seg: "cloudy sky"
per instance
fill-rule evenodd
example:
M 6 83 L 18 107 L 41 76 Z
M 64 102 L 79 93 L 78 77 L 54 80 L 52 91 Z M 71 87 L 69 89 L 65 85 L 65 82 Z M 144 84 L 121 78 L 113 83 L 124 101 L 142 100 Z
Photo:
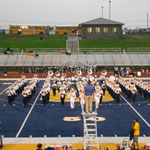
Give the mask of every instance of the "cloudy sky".
M 109 0 L 0 0 L 0 27 L 5 26 L 9 24 L 42 24 L 46 25 L 65 24 L 77 24 L 97 18 L 102 16 L 102 10 L 101 8 L 103 5 L 104 9 L 104 18 L 109 18 Z M 125 23 L 127 27 L 146 27 L 147 17 L 146 13 L 149 13 L 149 19 L 150 17 L 150 0 L 111 0 L 111 19 L 117 21 Z M 150 22 L 149 25 L 150 27 Z

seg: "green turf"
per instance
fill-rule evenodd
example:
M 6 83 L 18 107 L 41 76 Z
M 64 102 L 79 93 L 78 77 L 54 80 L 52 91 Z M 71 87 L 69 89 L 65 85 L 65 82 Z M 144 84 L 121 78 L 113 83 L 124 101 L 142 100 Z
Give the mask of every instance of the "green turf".
M 41 36 L 43 37 L 43 40 L 40 40 L 41 35 L 15 35 L 7 34 L 9 35 L 0 34 L 0 47 L 3 48 L 8 48 L 6 47 L 14 48 L 18 48 L 22 49 L 29 48 L 65 48 L 66 46 L 66 42 L 67 36 L 55 35 L 51 35 L 47 36 L 48 38 L 46 41 L 45 36 Z
M 141 35 L 127 35 L 123 36 L 123 39 L 117 40 L 80 40 L 80 48 L 124 48 L 126 49 L 130 47 L 150 47 L 150 34 L 145 34 Z
M 7 34 L 9 35 L 0 34 L 0 47 L 3 48 L 8 48 L 6 47 L 14 48 L 18 48 L 22 49 L 29 48 L 66 48 L 66 44 L 67 36 L 61 35 L 50 35 L 48 36 L 48 40 L 45 40 L 45 36 L 43 36 L 43 40 L 40 40 L 41 35 L 15 35 Z M 129 47 L 150 47 L 150 34 L 145 34 L 141 35 L 127 35 L 123 36 L 123 39 L 117 40 L 80 40 L 80 48 L 120 48 L 124 49 L 123 48 L 127 49 Z

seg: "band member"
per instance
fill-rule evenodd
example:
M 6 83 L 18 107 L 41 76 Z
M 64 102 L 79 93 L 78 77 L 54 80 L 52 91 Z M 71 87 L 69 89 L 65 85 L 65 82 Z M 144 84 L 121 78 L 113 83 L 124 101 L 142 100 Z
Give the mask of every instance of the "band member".
M 131 91 L 132 93 L 132 100 L 134 104 L 136 98 L 136 94 L 137 90 L 133 88 Z
M 25 89 L 22 93 L 23 97 L 23 106 L 26 107 L 29 100 L 28 101 L 29 97 L 26 90 Z
M 103 81 L 102 85 L 103 95 L 105 95 L 106 87 L 105 81 Z
M 13 100 L 12 93 L 11 95 L 11 90 L 9 88 L 6 93 L 8 97 L 8 104 L 11 105 Z
M 52 86 L 53 92 L 53 96 L 57 95 L 56 94 L 56 90 L 57 88 L 55 82 L 54 82 Z
M 42 98 L 43 106 L 45 106 L 47 102 L 47 95 L 46 97 L 47 93 L 45 89 L 46 88 L 43 88 L 41 92 Z
M 121 89 L 119 85 L 120 84 L 116 84 L 114 89 L 115 95 L 115 99 L 118 104 L 120 103 L 120 97 Z
M 70 92 L 69 96 L 71 109 L 74 109 L 74 104 L 76 97 L 76 92 L 75 94 L 73 87 L 70 91 Z
M 60 89 L 60 97 L 62 106 L 64 106 L 64 104 L 66 93 L 65 89 L 62 87 Z
M 79 94 L 81 107 L 82 107 L 82 110 L 84 110 L 85 98 L 85 96 L 84 89 L 81 89 Z
M 10 105 L 14 102 L 15 98 L 15 95 L 17 95 L 14 89 L 12 88 L 14 87 L 10 87 L 7 91 L 6 93 L 8 96 L 8 104 Z
M 96 109 L 98 109 L 101 95 L 99 90 L 97 88 L 95 94 L 94 92 L 94 97 L 96 104 Z

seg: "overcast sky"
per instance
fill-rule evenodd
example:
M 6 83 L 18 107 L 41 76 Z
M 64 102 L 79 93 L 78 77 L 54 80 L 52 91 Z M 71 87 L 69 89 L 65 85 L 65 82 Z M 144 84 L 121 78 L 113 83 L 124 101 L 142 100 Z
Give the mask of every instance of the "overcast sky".
M 0 0 L 0 25 L 1 27 L 9 24 L 42 24 L 46 25 L 65 24 L 77 24 L 97 18 L 102 16 L 102 10 L 101 8 L 103 5 L 104 9 L 104 18 L 109 18 L 109 0 Z M 137 26 L 142 27 L 146 27 L 147 17 L 146 15 L 148 12 L 150 17 L 150 0 L 111 0 L 111 20 L 112 20 L 124 23 L 129 27 L 135 27 Z M 150 27 L 150 22 L 149 25 Z

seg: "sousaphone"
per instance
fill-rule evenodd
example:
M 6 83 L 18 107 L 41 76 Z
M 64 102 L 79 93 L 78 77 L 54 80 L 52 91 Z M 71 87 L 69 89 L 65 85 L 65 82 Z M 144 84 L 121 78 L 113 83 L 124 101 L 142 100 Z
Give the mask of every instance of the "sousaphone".
M 80 70 L 78 70 L 77 73 L 77 75 L 81 76 L 82 75 L 82 71 Z
M 90 75 L 93 73 L 92 69 L 90 69 L 86 72 Z
M 48 73 L 49 76 L 52 76 L 53 75 L 53 71 L 51 70 L 49 70 Z

